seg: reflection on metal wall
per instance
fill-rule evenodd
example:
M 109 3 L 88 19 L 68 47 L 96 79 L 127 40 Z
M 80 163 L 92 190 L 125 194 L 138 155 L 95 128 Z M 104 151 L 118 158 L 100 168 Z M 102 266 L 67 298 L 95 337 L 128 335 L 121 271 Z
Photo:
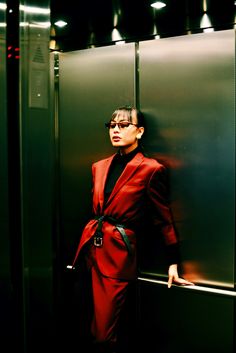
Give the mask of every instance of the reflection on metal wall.
M 6 97 L 6 27 L 4 27 L 4 23 L 6 23 L 5 14 L 5 10 L 0 8 L 0 22 L 3 26 L 0 26 L 0 106 L 1 110 L 0 119 L 0 189 L 0 228 L 0 235 L 1 233 L 0 242 L 0 248 L 1 252 L 0 259 L 1 263 L 0 268 L 0 272 L 1 278 L 6 275 L 5 271 L 8 269 L 9 271 L 9 265 L 8 232 L 8 210 L 6 206 L 8 203 L 8 197 L 7 192 L 8 188 L 7 171 L 7 134 Z
M 6 9 L 3 3 L 0 9 L 0 110 L 1 108 L 0 117 L 0 314 L 0 338 L 2 346 L 8 346 L 8 342 L 11 338 L 12 322 L 12 296 L 11 289 L 10 266 L 10 253 L 9 230 L 8 223 L 9 225 L 8 198 L 8 164 L 7 157 L 8 153 L 7 142 L 7 108 L 6 93 L 7 89 L 6 84 Z
M 21 26 L 20 31 L 20 88 L 21 92 L 20 99 L 20 115 L 21 127 L 20 136 L 21 158 L 21 166 L 22 238 L 22 268 L 23 282 L 25 352 L 42 352 L 46 345 L 50 351 L 55 338 L 53 335 L 55 324 L 53 320 L 53 254 L 52 250 L 53 238 L 53 219 L 54 137 L 54 124 L 49 95 L 49 49 L 50 0 L 36 1 L 26 0 L 21 2 L 20 15 Z
M 82 51 L 60 54 L 59 77 L 59 95 L 60 103 L 59 108 L 60 142 L 61 184 L 61 227 L 64 246 L 63 251 L 67 261 L 71 261 L 84 223 L 91 214 L 89 199 L 91 187 L 91 163 L 115 152 L 111 147 L 107 132 L 103 124 L 110 119 L 111 114 L 120 104 L 134 104 L 134 75 L 135 55 L 134 44 L 126 44 L 124 45 L 83 50 Z
M 235 220 L 234 209 L 235 181 L 234 168 L 235 159 L 234 142 L 234 47 L 235 35 L 233 30 L 171 38 L 155 41 L 148 41 L 140 43 L 140 97 L 141 107 L 147 115 L 150 127 L 150 134 L 147 146 L 150 153 L 163 161 L 170 169 L 171 193 L 172 205 L 177 228 L 182 242 L 182 250 L 185 272 L 196 282 L 212 285 L 233 286 L 234 276 L 234 224 Z M 143 271 L 157 273 L 155 257 L 147 256 L 143 262 Z
M 233 345 L 235 333 L 234 322 L 234 307 L 235 297 L 213 294 L 209 295 L 202 291 L 196 291 L 187 287 L 174 287 L 169 289 L 165 286 L 145 281 L 140 281 L 139 295 L 140 303 L 140 333 L 137 337 L 139 344 L 144 346 L 146 352 L 161 353 L 190 353 L 234 353 Z

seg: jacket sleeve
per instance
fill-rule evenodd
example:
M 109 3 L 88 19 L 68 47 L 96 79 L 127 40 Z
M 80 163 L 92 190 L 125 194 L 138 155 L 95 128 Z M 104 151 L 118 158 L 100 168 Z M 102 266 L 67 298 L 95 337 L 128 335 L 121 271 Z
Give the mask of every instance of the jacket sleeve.
M 174 223 L 172 212 L 170 206 L 168 187 L 167 178 L 167 170 L 163 165 L 159 164 L 158 165 L 152 174 L 148 184 L 148 196 L 150 203 L 151 215 L 154 225 L 161 233 L 163 235 L 166 246 L 167 260 L 169 264 L 180 263 L 180 254 L 179 243 Z

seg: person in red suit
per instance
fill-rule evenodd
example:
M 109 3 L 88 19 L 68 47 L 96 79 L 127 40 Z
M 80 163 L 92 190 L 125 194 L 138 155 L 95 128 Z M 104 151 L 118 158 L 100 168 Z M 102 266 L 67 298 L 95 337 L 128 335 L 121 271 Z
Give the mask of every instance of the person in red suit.
M 115 110 L 106 126 L 108 129 L 111 142 L 118 152 L 109 157 L 94 163 L 92 167 L 93 187 L 93 217 L 84 227 L 71 268 L 75 268 L 81 257 L 85 257 L 87 265 L 91 274 L 93 306 L 93 317 L 91 327 L 91 331 L 98 348 L 99 352 L 116 352 L 118 326 L 122 310 L 125 304 L 130 283 L 136 280 L 138 275 L 137 266 L 137 244 L 140 230 L 148 212 L 152 217 L 153 223 L 162 234 L 164 238 L 167 250 L 169 264 L 168 273 L 168 288 L 174 283 L 180 285 L 189 285 L 194 284 L 178 276 L 178 267 L 179 260 L 178 249 L 178 241 L 166 195 L 165 174 L 165 167 L 155 159 L 145 156 L 139 143 L 144 133 L 145 128 L 143 113 L 134 107 L 124 106 Z

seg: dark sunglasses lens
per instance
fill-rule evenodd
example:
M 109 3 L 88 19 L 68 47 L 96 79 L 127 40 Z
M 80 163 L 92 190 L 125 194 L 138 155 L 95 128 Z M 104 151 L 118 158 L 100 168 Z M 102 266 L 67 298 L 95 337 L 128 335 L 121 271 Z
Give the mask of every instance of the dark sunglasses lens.
M 120 128 L 125 128 L 129 126 L 131 124 L 128 122 L 123 122 L 119 123 L 119 125 Z
M 126 128 L 131 124 L 128 122 L 122 122 L 118 123 L 110 122 L 109 123 L 105 123 L 105 126 L 110 129 L 114 129 L 116 126 L 117 124 L 119 128 L 124 129 L 122 128 Z

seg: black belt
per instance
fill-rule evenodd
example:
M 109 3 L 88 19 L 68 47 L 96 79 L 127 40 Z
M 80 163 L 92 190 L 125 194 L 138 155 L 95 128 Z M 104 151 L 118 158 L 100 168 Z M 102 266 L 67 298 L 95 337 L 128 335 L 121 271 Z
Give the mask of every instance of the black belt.
M 130 254 L 132 253 L 132 249 L 131 246 L 130 241 L 126 233 L 124 228 L 125 228 L 124 224 L 119 223 L 119 221 L 112 217 L 107 215 L 102 215 L 104 216 L 96 216 L 95 219 L 99 221 L 98 222 L 97 228 L 94 235 L 94 245 L 97 247 L 101 247 L 103 243 L 103 234 L 102 229 L 103 221 L 107 221 L 112 224 L 114 225 L 121 235 L 124 242 L 126 246 L 129 253 Z

